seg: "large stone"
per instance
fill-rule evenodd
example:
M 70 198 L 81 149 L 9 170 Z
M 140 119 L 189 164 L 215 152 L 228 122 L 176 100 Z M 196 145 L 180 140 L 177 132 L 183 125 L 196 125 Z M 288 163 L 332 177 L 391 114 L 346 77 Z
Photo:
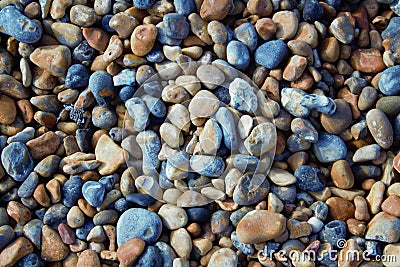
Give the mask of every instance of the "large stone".
M 96 160 L 103 162 L 99 167 L 99 173 L 102 175 L 108 175 L 114 173 L 124 162 L 124 150 L 118 145 L 107 135 L 103 134 L 99 139 L 96 146 L 95 150 Z

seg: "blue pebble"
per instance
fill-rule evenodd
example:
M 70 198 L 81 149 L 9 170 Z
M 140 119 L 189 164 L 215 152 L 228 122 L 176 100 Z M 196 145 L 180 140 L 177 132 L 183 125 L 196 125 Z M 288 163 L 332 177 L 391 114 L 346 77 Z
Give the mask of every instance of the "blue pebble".
M 74 64 L 68 68 L 65 80 L 65 85 L 69 88 L 75 88 L 84 87 L 88 85 L 89 81 L 89 73 L 87 69 L 84 65 L 80 64 Z
M 230 225 L 229 222 L 229 217 L 230 215 L 228 211 L 222 210 L 218 210 L 212 214 L 210 222 L 211 225 L 211 229 L 214 234 L 221 234 L 228 230 Z
M 35 189 L 39 182 L 39 178 L 37 174 L 35 172 L 31 172 L 27 178 L 25 180 L 19 187 L 17 192 L 19 197 L 22 198 L 28 198 L 32 196 Z
M 208 210 L 205 208 L 197 207 L 199 208 L 191 208 L 186 211 L 187 214 L 189 219 L 191 222 L 202 223 L 208 222 L 210 218 L 210 214 Z
M 155 246 L 158 250 L 163 263 L 163 267 L 173 267 L 173 260 L 175 259 L 176 255 L 173 249 L 167 244 L 161 241 L 160 241 L 156 243 Z
M 91 47 L 90 46 L 86 40 L 83 40 L 78 46 L 74 48 L 72 55 L 72 58 L 73 62 L 78 63 L 80 63 L 86 66 L 89 66 L 92 62 L 95 56 L 95 50 Z
M 132 266 L 133 267 L 146 267 L 150 266 L 155 267 L 164 267 L 163 262 L 158 248 L 153 246 L 147 246 L 143 252 L 137 260 Z
M 124 198 L 122 198 L 118 199 L 114 204 L 114 207 L 117 211 L 122 212 L 127 211 L 125 210 L 129 209 L 130 205 L 128 201 Z
M 83 152 L 88 152 L 91 148 L 91 129 L 89 128 L 85 129 L 78 129 L 75 134 L 76 134 L 76 138 L 79 149 Z
M 135 204 L 141 206 L 148 206 L 152 204 L 156 201 L 151 195 L 138 193 L 133 193 L 128 195 L 127 194 L 126 199 L 127 201 Z
M 276 194 L 279 199 L 285 204 L 291 204 L 295 202 L 296 196 L 296 185 L 284 186 L 271 185 L 270 191 L 275 194 Z
M 18 262 L 17 267 L 38 267 L 40 266 L 40 262 L 39 258 L 36 254 L 32 253 L 31 253 L 27 255 L 20 260 Z
M 100 207 L 103 202 L 104 198 L 105 190 L 105 186 L 101 183 L 94 181 L 89 181 L 83 184 L 82 191 L 83 196 L 88 203 L 94 207 Z
M 256 49 L 257 45 L 258 35 L 254 27 L 251 23 L 247 22 L 246 22 L 235 28 L 234 33 L 234 37 L 238 40 L 246 45 L 250 52 L 252 52 Z
M 289 51 L 287 46 L 286 43 L 281 40 L 272 40 L 274 41 L 269 41 L 258 47 L 254 55 L 256 63 L 257 63 L 269 69 L 272 69 L 277 68 Z
M 4 148 L 9 144 L 7 142 L 8 138 L 8 137 L 4 135 L 1 135 L 0 138 L 0 152 L 2 152 Z
M 14 6 L 10 5 L 3 8 L 0 12 L 0 24 L 1 26 L 0 31 L 15 38 L 16 39 L 21 42 L 30 44 L 39 41 L 43 33 L 42 29 L 40 25 L 24 15 Z
M 133 6 L 134 6 L 140 9 L 147 9 L 149 8 L 154 4 L 155 0 L 133 0 Z
M 147 244 L 151 245 L 155 243 L 161 234 L 162 228 L 162 222 L 160 218 L 156 213 L 140 208 L 133 208 L 124 212 L 120 217 L 117 223 L 117 240 L 118 246 L 120 246 L 128 241 L 133 238 L 140 238 L 144 240 Z
M 185 16 L 187 16 L 192 13 L 196 11 L 196 6 L 193 0 L 174 0 L 174 4 L 175 10 L 176 12 Z
M 329 209 L 326 203 L 325 203 L 321 201 L 318 201 L 311 204 L 310 208 L 313 212 L 314 216 L 323 221 L 325 221 L 328 215 Z
M 13 240 L 15 235 L 12 227 L 8 225 L 2 225 L 4 226 L 0 226 L 0 250 L 1 250 L 7 246 Z
M 114 89 L 112 76 L 105 71 L 101 70 L 98 71 L 95 71 L 91 76 L 90 75 L 88 88 L 92 92 L 94 97 L 99 105 L 99 106 L 104 107 L 108 106 L 113 98 L 115 93 L 115 89 Z
M 123 129 L 120 127 L 114 127 L 109 130 L 109 134 L 112 139 L 117 142 L 121 142 L 123 137 Z
M 99 128 L 108 130 L 112 128 L 117 122 L 118 118 L 116 112 L 112 109 L 104 107 L 97 106 L 93 108 L 92 115 L 92 121 L 93 125 Z
M 347 148 L 344 142 L 339 136 L 330 134 L 325 132 L 319 133 L 319 137 L 317 142 L 313 144 L 313 151 L 315 155 L 320 162 L 327 163 L 334 162 L 341 159 L 345 158 L 347 154 Z
M 158 63 L 163 61 L 164 60 L 164 56 L 163 52 L 157 44 L 153 47 L 153 48 L 146 56 L 146 60 L 153 63 Z M 160 32 L 160 30 L 157 31 Z M 161 40 L 160 42 L 162 43 Z
M 123 70 L 113 77 L 113 80 L 114 86 L 132 86 L 136 84 L 136 70 L 132 69 L 123 69 Z
M 30 240 L 36 246 L 40 248 L 41 246 L 41 238 L 42 228 L 44 224 L 41 220 L 37 219 L 33 219 L 26 224 L 24 225 L 23 230 L 24 236 Z
M 227 41 L 226 41 L 227 43 L 231 42 L 234 38 L 234 31 L 230 26 L 226 26 L 227 36 Z
M 44 214 L 45 216 L 46 209 L 42 208 L 43 209 L 39 209 L 34 212 L 37 217 L 41 220 L 45 219 L 44 218 Z
M 143 95 L 141 98 L 146 105 L 147 108 L 153 116 L 160 118 L 164 118 L 167 113 L 167 109 L 163 101 L 159 100 L 161 99 L 145 94 L 147 95 Z
M 86 240 L 86 238 L 89 233 L 95 226 L 95 225 L 92 219 L 88 218 L 90 219 L 86 219 L 84 224 L 80 227 L 76 229 L 76 237 L 83 240 Z
M 162 21 L 163 22 L 159 22 L 156 26 L 158 31 L 157 38 L 157 39 L 161 44 L 166 45 L 174 46 L 178 46 L 181 44 L 182 40 L 169 37 L 167 34 L 167 31 L 164 22 Z
M 230 103 L 231 99 L 229 92 L 229 88 L 228 88 L 224 86 L 219 86 L 213 91 L 214 95 L 218 98 L 218 100 L 228 105 Z
M 134 87 L 130 86 L 126 86 L 122 87 L 119 93 L 119 96 L 122 101 L 125 102 L 129 99 L 133 97 L 136 91 L 136 89 Z
M 165 33 L 168 37 L 181 40 L 185 39 L 188 36 L 190 27 L 188 22 L 187 21 L 185 16 L 177 13 L 167 13 L 163 18 L 163 20 L 165 28 Z
M 392 17 L 390 20 L 388 25 L 385 30 L 383 30 L 381 34 L 383 40 L 384 39 L 390 39 L 395 37 L 399 31 L 400 25 L 400 17 Z
M 228 63 L 235 67 L 241 70 L 245 70 L 248 66 L 250 62 L 250 55 L 248 49 L 245 44 L 239 41 L 230 41 L 227 47 L 227 59 Z
M 303 10 L 303 16 L 304 20 L 309 22 L 313 22 L 319 19 L 324 15 L 324 11 L 322 5 L 316 0 L 307 0 Z
M 104 185 L 106 191 L 110 191 L 113 187 L 118 176 L 117 174 L 113 174 L 111 175 L 105 176 L 100 179 L 99 178 L 99 183 L 100 183 Z
M 63 186 L 61 192 L 62 194 L 63 204 L 68 207 L 71 207 L 75 205 L 82 194 L 82 190 L 83 180 L 78 176 L 73 176 L 73 177 L 66 181 L 66 182 Z
M 166 169 L 167 163 L 166 161 L 162 161 L 159 175 L 159 184 L 162 189 L 166 189 L 175 188 L 173 181 L 169 180 L 167 176 L 166 175 Z
M 116 31 L 112 28 L 110 27 L 109 22 L 113 16 L 112 14 L 108 14 L 104 16 L 103 17 L 101 22 L 102 28 L 103 29 L 108 32 L 111 33 L 115 33 Z
M 244 254 L 247 255 L 251 255 L 254 253 L 254 249 L 253 245 L 249 244 L 245 244 L 241 242 L 238 240 L 236 231 L 233 231 L 231 234 L 231 239 L 234 246 Z
M 43 221 L 45 224 L 52 225 L 56 225 L 58 224 L 66 217 L 69 210 L 67 207 L 62 204 L 58 203 L 53 205 L 49 208 L 46 211 L 43 217 Z
M 190 157 L 190 166 L 194 166 L 193 165 L 196 161 L 200 160 L 200 157 L 209 157 L 208 162 L 207 161 L 205 165 L 204 163 L 204 168 L 199 169 L 195 169 L 197 173 L 203 176 L 214 177 L 219 177 L 223 172 L 225 168 L 225 164 L 224 162 L 221 158 L 209 156 L 198 155 L 194 155 Z
M 26 179 L 33 169 L 34 163 L 27 147 L 23 143 L 19 142 L 13 142 L 4 148 L 1 154 L 1 161 L 6 172 L 16 181 L 20 182 Z
M 379 89 L 383 94 L 388 95 L 398 95 L 400 92 L 400 65 L 395 65 L 397 66 L 390 67 L 383 71 L 379 79 Z M 400 23 L 399 26 L 400 28 Z
M 305 191 L 317 192 L 322 190 L 325 186 L 325 180 L 323 176 L 323 173 L 318 169 L 307 165 L 303 165 L 299 167 L 295 170 L 294 176 L 296 177 L 297 181 L 297 186 L 301 189 Z
M 394 0 L 390 5 L 390 7 L 394 13 L 398 16 L 400 16 L 400 0 Z
M 344 221 L 338 220 L 333 220 L 324 226 L 324 227 L 319 234 L 320 239 L 321 243 L 325 242 L 330 243 L 333 247 L 337 247 L 337 243 L 339 239 L 346 239 L 347 229 L 346 223 Z
M 373 258 L 377 258 L 375 257 L 380 256 L 382 255 L 382 251 L 381 242 L 370 240 L 365 240 L 365 251 L 368 251 L 368 257 Z

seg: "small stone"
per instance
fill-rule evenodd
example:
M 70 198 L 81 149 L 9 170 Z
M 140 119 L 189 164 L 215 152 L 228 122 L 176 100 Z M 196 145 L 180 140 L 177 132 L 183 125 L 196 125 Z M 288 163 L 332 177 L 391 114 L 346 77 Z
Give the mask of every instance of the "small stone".
M 227 16 L 231 9 L 232 5 L 232 1 L 228 0 L 204 0 L 202 4 L 200 10 L 200 16 L 206 21 L 218 20 L 222 20 Z
M 73 65 L 72 65 L 68 68 L 65 80 L 65 85 L 69 88 L 75 88 L 84 87 L 88 85 L 89 83 L 89 73 L 85 66 L 81 64 L 75 64 Z
M 96 160 L 98 160 L 102 162 L 99 168 L 99 173 L 102 175 L 108 175 L 113 173 L 125 162 L 124 157 L 124 152 L 122 148 L 118 145 L 114 143 L 114 142 L 109 136 L 104 134 L 99 139 L 95 149 Z
M 211 177 L 219 177 L 223 172 L 225 168 L 225 164 L 221 157 L 217 157 L 205 155 L 194 155 L 190 157 L 190 166 L 194 172 L 195 172 L 201 175 Z
M 78 261 L 76 266 L 79 267 L 99 267 L 101 266 L 99 257 L 95 251 L 91 249 L 85 249 L 87 250 L 82 251 L 79 256 Z
M 273 10 L 273 6 L 270 0 L 249 0 L 247 3 L 247 8 L 250 13 L 250 14 L 257 15 L 261 17 L 265 17 L 271 15 L 271 14 Z
M 295 35 L 298 29 L 298 24 L 299 22 L 297 17 L 295 13 L 290 11 L 279 11 L 274 14 L 272 18 L 273 22 L 277 25 L 276 37 L 283 40 L 288 40 L 292 39 Z
M 134 6 L 140 9 L 147 9 L 154 5 L 155 0 L 133 0 L 133 6 Z
M 215 21 L 215 20 L 208 23 L 207 30 L 211 37 L 215 44 L 223 44 L 226 42 L 227 38 L 227 31 L 224 24 L 218 21 Z
M 62 195 L 63 202 L 65 206 L 70 207 L 74 206 L 82 194 L 81 188 L 83 184 L 83 180 L 78 176 L 73 176 L 73 177 L 66 181 L 63 186 L 61 191 Z
M 222 140 L 223 135 L 221 130 L 217 122 L 211 119 L 209 119 L 205 124 L 203 130 L 200 134 L 199 138 L 199 142 L 201 149 L 204 154 L 211 155 L 216 155 L 217 151 L 220 147 Z
M 218 98 L 212 93 L 209 91 L 205 90 L 201 90 L 193 97 L 189 104 L 188 110 L 191 115 L 197 118 L 207 118 L 212 116 L 218 109 L 220 105 Z
M 354 176 L 348 161 L 344 160 L 339 160 L 335 162 L 334 162 L 332 166 L 331 173 L 331 177 L 333 182 L 338 188 L 345 189 L 349 189 L 353 187 L 354 183 Z
M 133 208 L 126 211 L 119 217 L 117 225 L 117 242 L 119 247 L 133 238 L 139 238 L 143 240 L 148 244 L 154 244 L 160 235 L 162 228 L 162 222 L 159 216 L 155 213 L 144 209 L 138 208 Z
M 217 267 L 226 265 L 227 266 L 237 266 L 238 262 L 238 257 L 234 251 L 229 248 L 222 248 L 213 253 L 209 261 L 208 267 Z
M 112 77 L 107 72 L 103 71 L 96 71 L 90 76 L 89 80 L 89 84 L 88 88 L 93 94 L 97 102 L 101 107 L 105 107 L 109 105 L 111 101 L 115 94 Z
M 171 232 L 170 240 L 171 246 L 175 251 L 179 257 L 187 259 L 189 258 L 192 248 L 192 242 L 191 238 L 189 234 L 185 228 L 180 228 Z
M 60 44 L 64 45 L 71 48 L 75 48 L 82 41 L 83 37 L 81 31 L 81 29 L 77 26 L 70 23 L 58 22 L 54 22 L 51 26 L 52 31 L 57 40 L 61 43 Z
M 33 169 L 34 164 L 31 156 L 29 152 L 27 147 L 22 143 L 18 142 L 14 142 L 4 148 L 1 155 L 1 161 L 4 168 L 7 173 L 16 181 L 23 181 L 27 178 L 29 174 Z
M 297 88 L 283 88 L 281 92 L 281 103 L 284 108 L 291 114 L 296 117 L 304 117 L 308 115 L 310 111 L 307 107 L 301 105 L 301 98 L 307 94 L 302 90 Z
M 325 183 L 326 183 L 322 173 L 319 169 L 310 166 L 304 165 L 297 168 L 294 174 L 297 180 L 297 184 L 299 188 L 305 191 L 309 191 L 316 192 L 320 191 L 325 187 Z
M 339 136 L 330 134 L 322 131 L 319 135 L 319 140 L 313 144 L 313 150 L 315 155 L 320 162 L 333 162 L 345 158 L 347 153 L 347 148 L 343 140 Z
M 119 37 L 117 35 L 113 35 L 110 39 L 106 50 L 103 55 L 101 55 L 102 60 L 106 63 L 110 63 L 122 55 L 123 51 L 123 44 Z
M 58 136 L 58 135 L 53 132 L 49 131 L 38 137 L 27 142 L 26 145 L 33 159 L 41 159 L 46 157 L 47 156 L 54 154 L 58 148 L 61 142 L 59 137 Z
M 385 189 L 385 184 L 381 181 L 379 181 L 374 183 L 367 197 L 366 196 L 366 200 L 368 203 L 372 214 L 376 214 L 380 211 L 382 202 L 383 202 Z
M 61 238 L 57 232 L 50 227 L 46 225 L 44 225 L 42 229 L 42 243 L 41 258 L 46 261 L 49 262 L 53 262 L 62 260 L 66 258 L 69 252 L 69 250 L 67 246 L 62 242 Z
M 238 240 L 243 243 L 248 244 L 252 244 L 259 243 L 273 239 L 283 234 L 286 228 L 286 220 L 284 216 L 280 214 L 263 210 L 254 210 L 247 213 L 239 223 L 236 229 Z
M 308 0 L 310 1 L 306 1 L 306 2 L 303 9 L 303 17 L 305 21 L 311 22 L 319 20 L 324 14 L 324 10 L 322 6 L 318 1 L 314 0 Z
M 400 237 L 400 219 L 394 216 L 388 214 L 384 212 L 380 212 L 372 218 L 368 225 L 368 229 L 365 237 L 366 239 L 375 240 L 388 243 L 394 243 L 398 241 Z
M 351 55 L 350 62 L 353 68 L 362 72 L 371 73 L 377 73 L 383 71 L 385 68 L 384 61 L 383 63 L 382 56 L 379 50 L 375 48 L 371 48 L 369 49 L 361 49 L 353 50 L 352 54 Z
M 31 53 L 30 58 L 31 61 L 40 68 L 44 69 L 50 72 L 50 74 L 54 76 L 59 77 L 65 76 L 66 72 L 68 68 L 71 64 L 71 53 L 69 48 L 65 46 L 61 45 L 53 45 L 49 46 L 44 46 L 37 48 Z
M 334 134 L 338 134 L 342 133 L 345 129 L 349 127 L 352 121 L 351 110 L 350 106 L 345 100 L 339 99 L 335 99 L 337 100 L 334 100 L 336 104 L 336 110 L 333 114 L 329 115 L 325 114 L 321 114 L 321 123 L 325 130 L 329 133 Z
M 304 57 L 296 55 L 295 55 L 290 58 L 290 59 L 283 72 L 283 78 L 288 81 L 295 81 L 299 79 L 302 75 L 307 65 L 307 59 Z
M 389 120 L 383 111 L 377 109 L 373 109 L 368 112 L 366 117 L 368 128 L 378 145 L 385 149 L 387 149 L 392 146 L 393 142 L 393 130 Z
M 290 173 L 288 171 L 276 168 L 271 168 L 270 172 L 269 172 L 268 176 L 274 184 L 281 186 L 287 186 L 296 183 L 296 177 Z
M 1 95 L 0 98 L 0 104 L 2 108 L 0 112 L 0 123 L 3 124 L 10 124 L 14 122 L 17 114 L 16 105 L 13 99 L 5 95 Z
M 244 23 L 234 29 L 234 37 L 239 41 L 246 45 L 250 52 L 254 52 L 257 46 L 257 40 L 258 38 L 257 33 L 254 27 L 251 23 Z
M 193 0 L 174 0 L 174 5 L 177 13 L 181 14 L 186 16 L 192 13 L 196 10 L 196 6 Z
M 198 68 L 196 72 L 196 74 L 198 78 L 202 83 L 205 87 L 211 90 L 214 89 L 220 85 L 224 83 L 225 79 L 224 73 L 216 67 L 212 65 L 206 64 L 208 65 L 203 65 Z
M 155 173 L 158 167 L 159 163 L 158 158 L 158 154 L 161 148 L 161 144 L 158 136 L 155 132 L 151 130 L 147 130 L 139 133 L 136 138 L 136 141 L 139 145 L 142 151 L 143 159 L 142 167 L 143 173 L 147 175 L 151 175 Z
M 279 66 L 279 65 L 287 54 L 288 54 L 289 50 L 286 44 L 281 40 L 272 40 L 274 41 L 269 41 L 263 44 L 256 49 L 254 56 L 257 63 L 269 69 L 273 69 Z
M 163 18 L 163 20 L 165 28 L 165 34 L 169 37 L 175 39 L 180 39 L 178 40 L 184 39 L 188 36 L 189 32 L 189 24 L 186 20 L 185 16 L 182 15 L 177 13 L 167 13 Z
M 0 249 L 2 250 L 13 240 L 15 235 L 14 232 L 13 228 L 8 225 L 2 225 L 4 226 L 0 226 Z
M 368 145 L 357 149 L 353 157 L 353 162 L 359 162 L 372 161 L 376 159 L 380 156 L 381 148 L 376 144 L 371 144 L 373 145 Z
M 398 217 L 400 217 L 400 211 L 399 207 L 400 203 L 400 199 L 398 196 L 392 195 L 391 195 L 382 203 L 381 207 L 383 211 L 391 215 Z
M 27 255 L 31 253 L 32 253 L 34 248 L 29 240 L 23 237 L 20 237 L 10 244 L 5 248 L 4 248 L 0 254 L 0 266 L 15 266 L 18 261 Z
M 5 6 L 0 12 L 0 16 L 1 32 L 11 36 L 21 42 L 30 44 L 31 43 L 35 43 L 41 39 L 43 31 L 39 24 L 25 16 L 14 6 Z
M 253 113 L 256 111 L 258 105 L 256 94 L 254 93 L 254 89 L 249 83 L 244 80 L 240 78 L 236 78 L 229 86 L 229 92 L 231 99 L 230 103 L 232 107 L 238 110 Z
M 83 196 L 88 203 L 92 206 L 94 207 L 98 207 L 102 204 L 104 199 L 105 189 L 104 185 L 98 182 L 93 181 L 89 181 L 83 184 L 82 191 Z
M 271 18 L 262 18 L 256 21 L 255 27 L 258 34 L 263 40 L 267 41 L 271 39 L 274 35 L 277 29 L 276 25 Z
M 170 204 L 164 204 L 160 209 L 158 213 L 158 214 L 161 218 L 163 222 L 163 225 L 169 229 L 170 230 L 175 230 L 179 228 L 183 227 L 187 224 L 188 220 L 188 218 L 184 209 L 175 206 Z
M 118 247 L 117 254 L 118 259 L 120 263 L 126 266 L 129 266 L 135 263 L 139 256 L 141 255 L 144 250 L 146 244 L 145 243 L 142 239 L 137 238 L 133 238 L 125 243 Z
M 319 237 L 321 242 L 326 242 L 330 244 L 334 247 L 337 247 L 339 239 L 346 239 L 347 230 L 345 221 L 339 220 L 333 220 L 325 225 L 321 232 L 320 231 Z
M 340 42 L 344 44 L 348 44 L 352 42 L 354 38 L 354 30 L 352 25 L 348 18 L 345 16 L 342 16 L 335 18 L 332 22 L 329 28 L 329 30 Z
M 86 65 L 91 63 L 94 57 L 94 49 L 99 50 L 97 51 L 104 52 L 107 48 L 109 38 L 106 32 L 100 29 L 91 27 L 89 28 L 82 28 L 82 32 L 84 39 L 86 40 L 82 42 L 74 49 L 72 57 L 75 61 L 78 61 L 83 64 Z
M 152 49 L 154 45 L 155 41 L 157 37 L 157 29 L 154 25 L 150 24 L 148 25 L 140 25 L 134 29 L 134 30 L 131 36 L 131 48 L 133 53 L 138 56 L 144 56 L 148 54 Z
M 228 44 L 226 52 L 227 56 L 227 61 L 233 66 L 241 70 L 245 70 L 248 66 L 250 62 L 250 55 L 248 49 L 244 43 L 237 41 L 232 41 L 228 43 Z
M 379 80 L 379 90 L 386 95 L 397 95 L 400 91 L 400 87 L 398 83 L 398 81 L 400 73 L 400 66 L 398 65 L 399 66 L 395 66 L 385 69 L 381 74 Z
M 339 197 L 330 197 L 326 202 L 329 208 L 329 215 L 335 220 L 341 220 L 345 221 L 348 219 L 354 218 L 355 209 L 353 204 L 351 202 Z
M 294 219 L 289 219 L 287 225 L 288 223 L 289 238 L 293 239 L 295 238 L 304 237 L 310 235 L 312 231 L 311 225 L 306 222 L 298 221 Z

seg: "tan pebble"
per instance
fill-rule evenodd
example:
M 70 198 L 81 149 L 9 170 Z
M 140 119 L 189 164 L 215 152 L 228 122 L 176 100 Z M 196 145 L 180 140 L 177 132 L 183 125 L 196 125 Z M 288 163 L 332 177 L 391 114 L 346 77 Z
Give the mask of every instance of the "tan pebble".
M 50 131 L 38 137 L 27 142 L 26 144 L 30 152 L 31 156 L 35 159 L 41 159 L 45 157 L 54 153 L 58 148 L 60 144 L 60 139 L 54 132 Z
M 319 50 L 320 56 L 323 61 L 334 63 L 339 57 L 340 50 L 339 43 L 334 37 L 331 37 L 324 39 Z
M 376 109 L 371 109 L 366 116 L 367 124 L 368 128 L 378 145 L 387 150 L 393 143 L 393 129 L 390 122 L 388 118 L 382 110 Z
M 318 34 L 316 29 L 315 26 L 306 22 L 302 22 L 298 25 L 298 29 L 296 34 L 294 38 L 294 40 L 301 40 L 305 42 L 311 46 L 311 48 L 316 48 L 318 44 Z
M 95 216 L 97 212 L 95 208 L 90 205 L 85 199 L 79 199 L 78 201 L 78 205 L 80 209 L 86 216 L 91 217 L 91 218 Z
M 50 10 L 50 14 L 53 19 L 61 19 L 65 14 L 67 8 L 72 4 L 73 0 L 54 0 L 51 5 Z
M 247 3 L 247 8 L 250 14 L 259 15 L 257 16 L 263 17 L 271 15 L 273 8 L 272 4 L 270 0 L 249 0 Z
M 7 206 L 7 214 L 18 223 L 18 224 L 23 225 L 28 222 L 31 218 L 31 213 L 27 207 L 20 203 L 15 201 L 10 201 Z
M 290 58 L 288 63 L 283 72 L 283 78 L 288 81 L 294 81 L 300 78 L 304 71 L 307 65 L 307 59 L 304 57 L 296 55 L 295 55 Z
M 46 188 L 49 192 L 50 198 L 52 203 L 57 203 L 61 201 L 61 186 L 59 181 L 55 179 L 51 179 L 50 181 L 46 183 Z
M 350 189 L 354 184 L 354 176 L 352 172 L 351 168 L 349 164 L 346 160 L 340 160 L 335 162 L 332 166 L 331 173 L 332 180 L 337 187 L 344 189 Z
M 123 46 L 122 42 L 117 35 L 113 35 L 110 39 L 108 46 L 106 50 L 103 55 L 103 60 L 108 63 L 116 59 L 123 54 Z
M 44 184 L 39 184 L 36 188 L 33 194 L 34 199 L 42 206 L 45 207 L 49 207 L 51 203 L 50 200 L 49 196 L 48 196 L 46 191 L 45 188 Z
M 18 108 L 18 112 L 22 118 L 22 119 L 24 122 L 25 123 L 30 123 L 32 120 L 34 116 L 34 114 L 32 106 L 29 100 L 24 99 L 16 102 L 17 108 Z
M 131 48 L 133 53 L 138 56 L 143 56 L 149 53 L 153 47 L 157 36 L 157 29 L 154 25 L 150 24 L 151 25 L 141 25 L 136 27 L 133 32 L 131 36 Z
M 34 248 L 32 244 L 29 240 L 24 237 L 20 237 L 6 247 L 4 248 L 0 254 L 0 266 L 9 267 L 15 266 L 20 259 L 33 252 Z
M 365 224 L 365 222 L 360 221 L 356 219 L 349 219 L 346 221 L 349 232 L 354 235 L 362 237 L 365 234 L 367 227 Z
M 57 40 L 63 45 L 67 46 L 70 48 L 74 48 L 81 42 L 83 37 L 80 28 L 74 24 L 61 22 L 54 22 L 51 26 L 52 31 Z
M 1 105 L 0 114 L 0 123 L 3 124 L 9 124 L 13 123 L 15 119 L 17 114 L 16 105 L 13 99 L 5 95 L 1 95 L 0 98 L 0 107 Z
M 77 267 L 99 267 L 101 266 L 99 257 L 98 256 L 96 252 L 90 249 L 87 249 L 80 253 L 77 264 Z
M 391 215 L 395 216 L 400 217 L 400 199 L 399 197 L 394 195 L 390 195 L 382 204 L 381 207 L 383 211 Z
M 396 182 L 389 186 L 388 191 L 387 189 L 387 193 L 390 197 L 390 195 L 394 195 L 400 197 L 400 183 Z
M 116 31 L 121 39 L 123 39 L 128 38 L 139 24 L 138 20 L 134 17 L 125 12 L 121 12 L 114 15 L 109 22 L 109 26 Z
M 237 266 L 238 257 L 233 250 L 232 250 L 228 248 L 223 248 L 216 251 L 216 252 L 211 255 L 209 262 L 208 267 L 217 267 L 226 265 L 227 266 Z
M 99 173 L 102 175 L 108 175 L 114 173 L 124 162 L 123 149 L 119 145 L 115 144 L 113 140 L 107 135 L 102 135 L 99 139 L 95 147 L 95 151 L 96 159 L 103 162 L 99 168 Z
M 54 262 L 62 260 L 66 258 L 69 252 L 69 251 L 68 247 L 64 244 L 63 243 L 59 234 L 49 226 L 45 224 L 42 228 L 42 243 L 41 258 L 45 261 L 50 262 Z
M 30 60 L 36 65 L 41 68 L 49 71 L 53 75 L 57 77 L 61 77 L 65 75 L 67 69 L 71 64 L 71 53 L 69 48 L 65 46 L 61 45 L 54 45 L 50 46 L 43 46 L 35 49 L 30 56 Z
M 388 260 L 383 262 L 383 265 L 387 267 L 397 267 L 398 265 L 398 257 L 400 257 L 400 243 L 397 243 L 393 244 L 387 244 L 384 249 L 382 257 L 384 257 L 387 259 L 392 259 L 396 258 L 396 260 Z
M 82 4 L 74 4 L 70 11 L 70 17 L 71 23 L 72 23 L 81 27 L 89 27 L 93 25 L 96 21 L 97 17 L 97 15 L 94 9 L 90 7 L 86 6 Z
M 355 209 L 353 204 L 351 202 L 339 197 L 332 197 L 326 200 L 326 202 L 329 208 L 329 213 L 331 217 L 335 220 L 342 220 L 344 221 L 351 218 L 354 218 Z
M 85 26 L 82 30 L 83 37 L 87 40 L 88 44 L 93 48 L 101 52 L 105 51 L 107 47 L 109 39 L 109 37 L 106 32 L 101 29 L 97 28 L 85 28 Z
M 338 259 L 338 267 L 357 266 L 363 261 L 363 260 L 362 256 L 363 252 L 357 243 L 358 242 L 354 239 L 351 239 L 347 240 L 344 247 L 339 254 Z M 349 257 L 349 256 L 351 252 L 352 257 Z
M 142 240 L 138 238 L 133 238 L 119 247 L 118 246 L 117 255 L 118 259 L 122 265 L 127 266 L 129 266 L 133 264 L 141 254 L 143 251 L 145 247 L 145 242 Z
M 182 228 L 181 228 L 171 232 L 170 241 L 170 243 L 172 247 L 178 255 L 179 257 L 187 259 L 189 258 L 191 250 L 192 250 L 192 242 L 191 238 L 186 229 Z
M 364 197 L 358 196 L 354 198 L 355 212 L 355 219 L 363 221 L 367 221 L 371 218 L 370 217 L 368 209 L 368 205 Z
M 202 4 L 200 10 L 200 15 L 205 21 L 220 20 L 224 19 L 228 14 L 231 8 L 232 2 L 229 0 L 204 0 Z
M 194 34 L 196 36 L 203 42 L 207 44 L 208 45 L 212 45 L 213 41 L 207 30 L 208 24 L 208 23 L 201 18 L 197 13 L 193 13 L 188 16 L 188 19 L 190 23 L 191 30 Z
M 276 34 L 276 38 L 284 40 L 288 40 L 292 39 L 295 35 L 298 29 L 298 19 L 296 15 L 296 14 L 290 11 L 279 11 L 274 14 L 272 18 L 273 21 L 276 25 L 277 29 Z

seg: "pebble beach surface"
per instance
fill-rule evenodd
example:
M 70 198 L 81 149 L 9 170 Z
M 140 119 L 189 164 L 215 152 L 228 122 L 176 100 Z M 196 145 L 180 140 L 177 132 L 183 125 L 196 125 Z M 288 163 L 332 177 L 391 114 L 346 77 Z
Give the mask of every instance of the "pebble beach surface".
M 0 0 L 0 267 L 52 266 L 79 267 L 131 266 L 178 267 L 290 266 L 299 267 L 359 267 L 400 267 L 400 0 L 182 0 Z M 316 258 L 295 256 L 315 252 Z

